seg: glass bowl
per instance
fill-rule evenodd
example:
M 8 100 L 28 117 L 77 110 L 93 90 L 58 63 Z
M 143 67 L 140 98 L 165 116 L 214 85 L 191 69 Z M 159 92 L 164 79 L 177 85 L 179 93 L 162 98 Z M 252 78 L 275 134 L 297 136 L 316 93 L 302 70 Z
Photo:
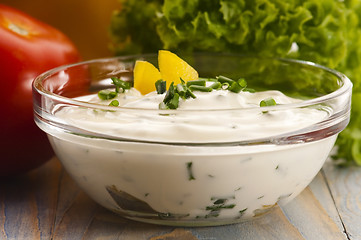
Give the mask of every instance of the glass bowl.
M 300 99 L 295 103 L 285 104 L 261 108 L 257 106 L 244 108 L 214 109 L 210 106 L 200 109 L 165 110 L 144 108 L 118 107 L 86 102 L 84 96 L 112 87 L 110 78 L 115 76 L 129 82 L 133 82 L 133 68 L 136 60 L 146 60 L 157 66 L 157 55 L 128 56 L 88 61 L 53 69 L 37 77 L 33 84 L 35 122 L 47 134 L 57 156 L 66 170 L 82 189 L 99 204 L 129 219 L 150 223 L 177 226 L 208 226 L 229 224 L 254 219 L 295 198 L 312 180 L 319 171 L 334 145 L 338 133 L 344 129 L 349 121 L 352 84 L 348 78 L 339 72 L 308 62 L 287 59 L 265 58 L 249 56 L 204 53 L 181 57 L 196 69 L 201 77 L 211 77 L 222 75 L 236 79 L 242 77 L 247 80 L 248 86 L 256 90 L 279 90 L 289 96 Z

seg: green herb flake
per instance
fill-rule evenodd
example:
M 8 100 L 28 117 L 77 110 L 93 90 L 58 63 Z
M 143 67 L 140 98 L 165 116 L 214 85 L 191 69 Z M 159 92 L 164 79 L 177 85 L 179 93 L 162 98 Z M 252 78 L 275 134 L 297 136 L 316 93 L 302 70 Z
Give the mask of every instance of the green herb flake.
M 163 102 L 166 104 L 171 100 L 173 99 L 174 95 L 174 82 L 172 82 L 169 87 L 164 98 Z
M 210 88 L 217 90 L 221 89 L 222 85 L 221 83 L 217 81 L 218 82 L 214 82 L 211 86 L 210 84 Z
M 177 109 L 179 105 L 179 98 L 185 99 L 192 98 L 196 98 L 196 97 L 192 91 L 187 85 L 184 80 L 180 77 L 181 82 L 175 86 L 174 87 L 174 82 L 171 83 L 167 91 L 163 100 L 164 101 L 159 104 L 159 109 L 163 110 L 168 109 Z M 194 85 L 194 86 L 203 87 L 203 86 Z
M 109 106 L 115 106 L 115 107 L 119 106 L 119 101 L 117 100 L 112 100 L 109 104 Z
M 260 107 L 273 106 L 277 105 L 276 104 L 276 102 L 273 98 L 269 97 L 271 98 L 267 98 L 261 101 L 260 103 Z
M 219 199 L 215 201 L 214 204 L 223 204 L 228 200 L 226 199 Z
M 185 98 L 186 98 L 187 90 L 188 90 L 184 84 L 180 83 L 181 84 L 177 84 L 176 89 L 176 90 L 180 97 Z
M 193 163 L 191 162 L 187 162 L 186 165 L 187 166 L 188 178 L 189 181 L 194 180 L 195 180 L 195 178 L 193 174 L 193 170 L 192 167 Z
M 227 209 L 232 209 L 236 206 L 235 204 L 231 204 L 227 205 L 222 204 L 220 205 L 208 206 L 207 205 L 206 210 L 216 211 L 214 210 Z
M 245 208 L 239 211 L 240 217 L 244 215 L 244 214 L 248 208 Z
M 247 82 L 244 78 L 240 78 L 237 82 L 239 85 L 239 87 L 240 85 L 243 89 L 247 87 Z
M 113 91 L 107 90 L 100 90 L 98 93 L 98 97 L 102 100 L 109 100 L 115 98 L 117 95 L 117 93 Z
M 189 81 L 186 83 L 187 87 L 189 87 L 193 85 L 202 86 L 206 86 L 206 80 L 204 79 L 200 79 L 196 80 Z
M 232 91 L 230 92 L 238 93 L 242 91 L 243 87 L 240 86 L 237 82 L 233 82 L 228 88 L 227 90 Z
M 111 79 L 116 88 L 116 92 L 118 93 L 120 92 L 124 92 L 126 90 L 131 88 L 131 84 L 128 82 L 124 81 L 117 77 L 111 77 Z M 122 89 L 122 91 L 119 90 Z
M 213 89 L 210 87 L 195 85 L 190 85 L 189 88 L 191 91 L 195 91 L 206 92 L 211 92 Z
M 174 93 L 173 98 L 169 100 L 169 103 L 168 101 L 167 105 L 169 108 L 170 109 L 177 109 L 179 104 L 179 95 L 178 93 Z
M 170 109 L 164 102 L 160 102 L 159 105 L 159 109 L 162 110 L 166 110 Z
M 155 82 L 155 86 L 157 93 L 158 94 L 162 94 L 166 92 L 166 81 L 165 81 L 161 79 L 160 79 Z
M 252 88 L 247 88 L 247 87 L 242 90 L 245 92 L 255 93 L 256 91 L 256 90 Z
M 216 217 L 220 216 L 219 215 L 219 211 L 220 213 L 219 209 L 218 211 L 211 211 L 209 214 L 205 215 L 205 218 Z
M 269 97 L 271 98 L 267 98 L 261 101 L 260 103 L 260 107 L 264 107 L 273 106 L 277 105 L 276 101 L 273 98 Z M 263 113 L 268 113 L 268 111 L 263 111 Z
M 230 86 L 234 81 L 235 83 L 235 81 L 227 77 L 221 75 L 215 78 L 219 81 L 219 82 L 223 84 L 224 83 L 228 83 Z

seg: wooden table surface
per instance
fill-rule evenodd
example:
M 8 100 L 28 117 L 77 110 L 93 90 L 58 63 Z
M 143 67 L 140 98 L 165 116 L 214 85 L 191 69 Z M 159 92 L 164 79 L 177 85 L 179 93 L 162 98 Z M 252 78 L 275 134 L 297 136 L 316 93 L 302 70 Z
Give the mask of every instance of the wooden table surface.
M 270 239 L 311 239 L 319 240 L 346 239 L 361 239 L 361 168 L 351 168 L 339 169 L 328 162 L 310 185 L 295 199 L 286 206 L 278 209 L 267 215 L 254 221 L 231 225 L 217 227 L 185 228 L 160 226 L 135 222 L 119 217 L 95 203 L 81 190 L 77 186 L 64 170 L 58 160 L 54 157 L 48 163 L 24 176 L 19 178 L 0 181 L 0 239 L 73 239 L 89 239 L 172 240 L 207 240 Z

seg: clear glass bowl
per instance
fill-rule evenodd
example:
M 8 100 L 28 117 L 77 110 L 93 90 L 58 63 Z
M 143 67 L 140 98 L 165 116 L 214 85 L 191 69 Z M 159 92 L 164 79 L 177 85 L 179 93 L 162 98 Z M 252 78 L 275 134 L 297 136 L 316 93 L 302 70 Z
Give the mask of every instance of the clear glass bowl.
M 110 78 L 116 76 L 132 83 L 134 60 L 143 59 L 157 65 L 157 55 L 130 56 L 89 61 L 53 69 L 37 77 L 33 84 L 35 121 L 40 128 L 47 133 L 57 156 L 70 175 L 87 194 L 102 206 L 127 218 L 150 223 L 179 226 L 205 226 L 229 224 L 252 219 L 263 215 L 278 205 L 286 204 L 300 193 L 312 180 L 321 168 L 332 148 L 338 133 L 344 129 L 349 121 L 352 83 L 342 73 L 308 62 L 292 60 L 233 55 L 197 54 L 182 57 L 196 69 L 201 77 L 227 76 L 231 78 L 245 78 L 249 86 L 257 90 L 279 90 L 288 95 L 302 99 L 296 103 L 272 106 L 267 108 L 253 107 L 249 108 L 174 110 L 116 107 L 85 102 L 78 97 L 96 93 L 100 90 L 112 87 Z M 295 122 L 289 118 L 290 112 L 316 112 L 318 116 L 303 115 Z M 280 120 L 260 124 L 257 119 L 266 115 Z

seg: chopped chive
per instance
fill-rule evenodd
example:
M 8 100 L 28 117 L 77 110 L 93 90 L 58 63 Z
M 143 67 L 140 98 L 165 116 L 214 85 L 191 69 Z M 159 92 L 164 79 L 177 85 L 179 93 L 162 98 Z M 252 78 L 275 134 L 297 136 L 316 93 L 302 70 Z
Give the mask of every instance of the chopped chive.
M 182 98 L 186 98 L 186 96 L 187 90 L 185 85 L 180 83 L 181 84 L 177 84 L 176 89 L 180 97 L 181 96 Z
M 227 83 L 231 85 L 234 81 L 235 83 L 235 81 L 227 77 L 221 75 L 217 77 L 217 80 L 222 83 Z
M 217 78 L 201 78 L 200 76 L 199 80 L 203 80 L 207 82 L 208 81 L 214 82 L 218 82 Z
M 173 81 L 170 85 L 168 90 L 164 98 L 163 102 L 167 104 L 173 97 L 174 95 L 174 83 Z
M 193 85 L 189 86 L 189 89 L 193 91 L 209 92 L 211 92 L 213 89 L 210 87 L 200 86 L 196 85 Z
M 243 91 L 246 92 L 255 93 L 256 92 L 255 89 L 249 88 L 244 88 Z
M 218 199 L 213 203 L 216 204 L 223 204 L 228 200 L 226 199 Z
M 195 98 L 196 98 L 195 94 L 188 88 L 187 87 L 186 98 L 190 98 L 190 97 L 194 99 Z
M 207 205 L 206 210 L 210 210 L 213 211 L 221 209 L 231 209 L 235 207 L 237 205 L 233 204 L 225 205 L 222 204 L 220 205 L 216 204 L 218 205 L 208 206 Z
M 117 100 L 112 100 L 109 104 L 109 106 L 117 106 L 115 107 L 119 106 L 119 101 Z
M 108 90 L 100 90 L 98 93 L 98 97 L 102 100 L 109 100 L 115 98 L 117 96 L 117 92 L 112 91 Z
M 244 78 L 240 78 L 237 82 L 242 88 L 246 88 L 247 86 L 247 82 Z
M 193 85 L 202 86 L 206 86 L 206 80 L 202 79 L 198 79 L 198 80 L 189 81 L 186 83 L 187 87 L 189 87 Z
M 222 86 L 222 84 L 221 83 L 217 81 L 218 82 L 214 82 L 211 86 L 210 84 L 210 88 L 215 89 L 216 89 L 216 90 L 221 88 Z
M 243 209 L 239 211 L 241 217 L 243 215 L 248 208 L 244 208 L 246 209 Z
M 155 84 L 156 90 L 158 94 L 164 94 L 162 93 L 166 92 L 166 81 L 165 81 L 161 79 L 160 79 L 156 81 Z
M 204 216 L 204 218 L 217 217 L 219 216 L 219 210 L 215 211 L 212 211 L 208 214 Z
M 229 88 L 230 84 L 226 82 L 224 83 L 222 83 L 222 87 L 220 87 L 224 90 L 227 90 Z
M 159 105 L 159 109 L 162 110 L 167 110 L 170 108 L 167 106 L 168 105 L 163 102 L 160 102 Z
M 228 88 L 228 90 L 235 93 L 239 93 L 243 88 L 236 82 L 233 82 Z
M 193 176 L 192 165 L 194 163 L 190 162 L 185 163 L 187 164 L 188 178 L 189 181 L 194 180 L 195 180 L 195 177 Z
M 129 82 L 124 81 L 117 77 L 111 77 L 111 79 L 116 88 L 116 92 L 119 93 L 121 88 L 122 90 L 123 93 L 126 89 L 130 89 L 131 85 Z
M 276 104 L 276 102 L 273 98 L 269 97 L 271 98 L 267 98 L 261 101 L 260 103 L 260 107 L 273 106 L 277 105 Z
M 178 93 L 174 93 L 173 98 L 167 103 L 166 104 L 170 109 L 174 109 L 178 108 L 179 102 L 179 95 Z
M 260 103 L 260 107 L 274 106 L 276 105 L 276 101 L 273 98 L 269 97 L 271 98 L 267 98 L 261 101 Z M 265 114 L 269 112 L 267 111 L 263 111 L 261 112 Z

